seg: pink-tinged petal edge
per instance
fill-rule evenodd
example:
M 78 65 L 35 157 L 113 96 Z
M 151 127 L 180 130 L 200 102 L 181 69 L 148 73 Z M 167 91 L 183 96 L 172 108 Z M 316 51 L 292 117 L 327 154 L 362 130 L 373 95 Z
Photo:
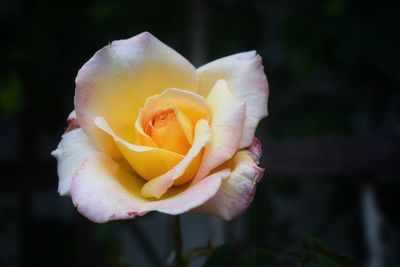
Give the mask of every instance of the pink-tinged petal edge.
M 241 136 L 240 148 L 245 148 L 251 145 L 257 126 L 260 120 L 268 115 L 267 106 L 269 91 L 268 82 L 264 70 L 261 57 L 254 51 L 250 51 L 229 56 L 213 61 L 197 69 L 200 79 L 200 85 L 198 93 L 206 97 L 213 86 L 219 79 L 223 79 L 227 81 L 229 88 L 234 96 L 246 103 L 246 115 L 242 137 Z
M 258 183 L 263 176 L 265 170 L 258 166 L 261 153 L 261 143 L 255 138 L 249 149 L 239 151 L 231 161 L 233 162 L 234 166 L 230 177 L 223 181 L 220 189 L 215 196 L 199 207 L 191 211 L 193 213 L 205 213 L 216 216 L 225 220 L 231 220 L 246 210 L 253 200 L 255 196 L 256 187 Z
M 78 170 L 87 156 L 98 151 L 97 148 L 92 145 L 85 133 L 79 128 L 67 132 L 63 135 L 61 140 L 56 150 L 55 150 L 50 154 L 57 159 L 57 171 L 59 179 L 58 188 L 58 193 L 63 196 L 70 194 L 71 184 L 72 178 Z
M 171 197 L 155 201 L 151 201 L 141 197 L 138 191 L 143 182 L 119 166 L 112 158 L 102 153 L 95 153 L 86 158 L 83 164 L 72 180 L 71 198 L 80 213 L 94 222 L 100 223 L 112 220 L 128 219 L 143 215 L 151 211 L 157 211 L 174 215 L 183 213 L 201 205 L 216 194 L 221 185 L 221 181 L 230 175 L 230 171 L 227 169 L 222 170 L 207 177 L 195 185 Z
M 163 43 L 147 31 L 128 39 L 115 41 L 96 52 L 94 56 L 85 63 L 79 71 L 75 81 L 76 85 L 74 103 L 77 116 L 80 126 L 99 149 L 116 158 L 122 157 L 111 137 L 100 130 L 93 123 L 96 116 L 105 117 L 117 134 L 128 141 L 134 141 L 129 139 L 135 132 L 133 121 L 135 121 L 139 111 L 148 97 L 158 94 L 168 88 L 179 88 L 185 90 L 198 91 L 198 77 L 195 69 L 187 60 L 174 50 Z
M 208 174 L 212 170 L 231 158 L 235 154 L 238 149 L 242 133 L 245 116 L 245 104 L 239 100 L 232 94 L 227 86 L 226 80 L 218 80 L 208 95 L 207 101 L 213 114 L 211 124 L 212 138 L 210 143 L 206 147 L 202 161 L 198 171 L 192 182 L 192 185 L 196 183 Z

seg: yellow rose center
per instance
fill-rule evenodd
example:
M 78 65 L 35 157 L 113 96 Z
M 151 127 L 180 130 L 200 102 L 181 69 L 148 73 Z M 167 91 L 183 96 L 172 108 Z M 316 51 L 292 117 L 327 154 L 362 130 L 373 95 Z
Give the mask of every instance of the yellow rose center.
M 185 155 L 190 148 L 190 145 L 177 119 L 175 111 L 171 108 L 169 108 L 153 115 L 151 119 L 147 123 L 144 128 L 145 133 L 156 143 L 158 147 L 184 155 Z

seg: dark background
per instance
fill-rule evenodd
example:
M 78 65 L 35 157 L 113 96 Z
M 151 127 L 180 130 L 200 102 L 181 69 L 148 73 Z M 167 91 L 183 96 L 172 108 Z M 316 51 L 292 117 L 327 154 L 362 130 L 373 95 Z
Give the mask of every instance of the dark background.
M 211 60 L 242 51 L 256 49 L 263 58 L 265 70 L 270 84 L 269 117 L 262 122 L 257 133 L 263 144 L 264 154 L 262 164 L 266 169 L 266 174 L 258 188 L 254 204 L 242 215 L 228 224 L 205 216 L 183 216 L 185 250 L 205 244 L 210 238 L 217 245 L 231 239 L 269 249 L 290 251 L 296 249 L 309 237 L 318 238 L 335 250 L 351 257 L 362 267 L 400 266 L 400 159 L 399 22 L 399 1 L 347 1 L 343 0 L 259 1 L 249 0 L 169 1 L 1 0 L 0 5 L 0 27 L 2 39 L 0 51 L 0 266 L 161 266 L 173 249 L 170 216 L 151 214 L 139 219 L 96 225 L 79 215 L 68 198 L 57 196 L 56 161 L 49 154 L 57 145 L 63 132 L 66 117 L 73 108 L 74 81 L 77 71 L 96 51 L 113 40 L 127 38 L 144 31 L 150 32 L 199 66 Z

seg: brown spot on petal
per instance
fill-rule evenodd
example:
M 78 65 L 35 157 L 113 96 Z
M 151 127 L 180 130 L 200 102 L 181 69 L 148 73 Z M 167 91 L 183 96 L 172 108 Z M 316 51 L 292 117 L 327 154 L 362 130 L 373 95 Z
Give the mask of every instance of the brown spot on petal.
M 252 143 L 248 149 L 255 157 L 253 157 L 253 158 L 258 165 L 259 163 L 259 159 L 261 158 L 262 154 L 262 147 L 261 143 L 258 138 L 254 137 Z
M 134 211 L 131 211 L 127 212 L 127 213 L 129 217 L 134 217 L 138 215 L 139 215 L 139 213 Z
M 80 126 L 77 120 L 76 114 L 74 110 L 68 117 L 67 122 L 68 125 L 67 126 L 64 133 L 66 133 L 78 128 L 80 128 Z

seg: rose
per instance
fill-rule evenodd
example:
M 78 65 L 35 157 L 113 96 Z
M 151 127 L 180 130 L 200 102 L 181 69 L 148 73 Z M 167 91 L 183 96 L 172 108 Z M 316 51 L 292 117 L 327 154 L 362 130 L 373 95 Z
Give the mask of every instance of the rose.
M 206 213 L 228 220 L 245 210 L 253 199 L 257 183 L 263 174 L 263 169 L 258 166 L 262 147 L 254 135 L 259 121 L 267 115 L 268 85 L 260 58 L 254 51 L 236 54 L 209 63 L 196 70 L 188 61 L 149 33 L 145 32 L 126 40 L 115 41 L 98 51 L 79 71 L 77 76 L 74 103 L 75 109 L 68 118 L 69 125 L 56 150 L 52 154 L 58 160 L 59 191 L 60 195 L 70 195 L 79 212 L 94 222 L 133 218 L 154 210 L 169 214 L 180 214 L 188 211 Z

